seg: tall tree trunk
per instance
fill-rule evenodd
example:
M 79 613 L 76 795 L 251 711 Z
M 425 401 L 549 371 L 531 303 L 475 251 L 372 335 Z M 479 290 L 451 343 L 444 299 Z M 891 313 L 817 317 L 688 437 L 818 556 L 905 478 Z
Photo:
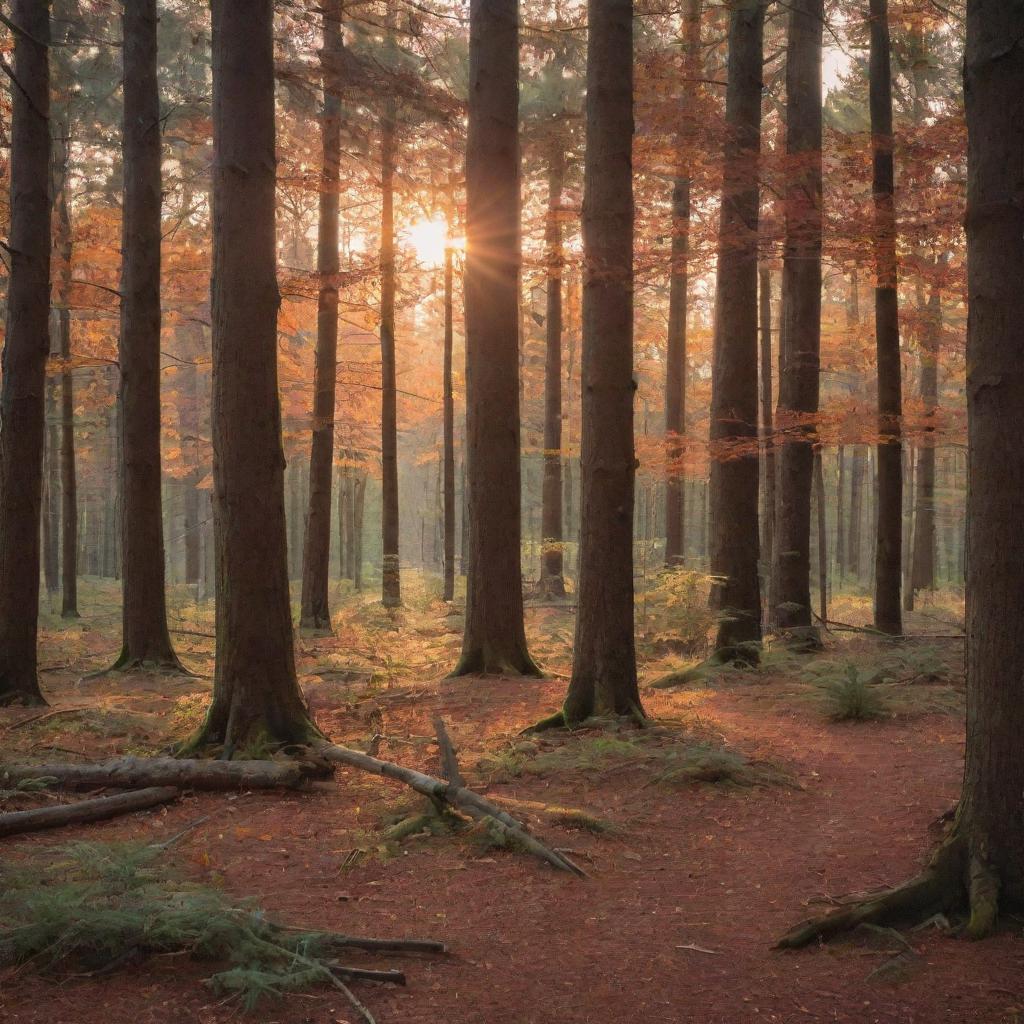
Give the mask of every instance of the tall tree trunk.
M 548 206 L 545 238 L 546 244 L 547 280 L 545 386 L 544 401 L 544 457 L 542 491 L 542 547 L 539 592 L 544 596 L 558 598 L 565 594 L 564 574 L 562 495 L 562 338 L 563 328 L 562 305 L 563 258 L 561 212 L 564 171 L 564 153 L 561 140 L 556 138 L 552 143 L 548 164 Z
M 359 471 L 354 482 L 352 508 L 352 559 L 353 567 L 352 576 L 354 588 L 357 592 L 361 591 L 363 586 L 362 576 L 363 556 L 363 525 L 367 474 L 363 471 Z
M 822 452 L 818 448 L 814 454 L 813 474 L 814 478 L 814 501 L 816 513 L 816 527 L 818 570 L 819 617 L 824 623 L 828 618 L 828 544 L 827 511 Z
M 51 598 L 60 591 L 60 433 L 58 417 L 57 384 L 55 376 L 48 373 L 45 386 L 45 455 L 42 516 L 43 520 L 43 554 L 44 576 L 47 593 Z
M 339 263 L 338 238 L 341 132 L 341 64 L 343 57 L 342 0 L 326 0 L 322 14 L 324 38 L 321 54 L 321 69 L 323 89 L 321 186 L 320 190 L 317 268 L 319 281 L 312 437 L 309 467 L 309 497 L 303 553 L 300 624 L 303 629 L 330 630 L 331 622 L 328 593 L 330 552 L 332 483 L 338 335 L 338 285 Z
M 518 118 L 519 0 L 470 0 L 470 95 L 466 164 L 467 244 L 464 288 L 467 360 L 467 479 L 470 535 L 465 628 L 461 658 L 453 674 L 491 673 L 537 675 L 539 671 L 528 652 L 524 628 L 521 561 L 521 472 L 520 468 L 519 329 L 520 206 Z
M 837 470 L 836 511 L 836 532 L 835 555 L 836 570 L 841 584 L 845 576 L 846 568 L 846 543 L 845 522 L 846 458 L 845 446 L 841 443 L 837 447 L 836 462 Z
M 760 376 L 760 428 L 763 452 L 763 491 L 761 521 L 762 525 L 762 558 L 771 567 L 774 548 L 774 534 L 776 491 L 776 471 L 774 445 L 773 388 L 772 311 L 771 281 L 772 275 L 769 266 L 761 264 L 759 272 Z
M 62 547 L 61 566 L 62 594 L 62 618 L 77 618 L 79 614 L 77 596 L 78 557 L 78 506 L 74 424 L 74 379 L 71 365 L 71 315 L 69 306 L 72 251 L 72 232 L 69 203 L 67 198 L 70 120 L 65 106 L 63 119 L 58 124 L 59 145 L 54 175 L 55 197 L 54 235 L 58 258 L 58 279 L 57 283 L 59 352 L 64 365 L 61 377 L 61 526 Z
M 382 602 L 387 608 L 401 605 L 399 538 L 399 501 L 397 445 L 397 400 L 395 334 L 395 294 L 394 217 L 395 105 L 393 99 L 387 99 L 381 129 L 382 217 L 380 262 L 381 284 L 381 308 L 380 337 L 382 365 Z
M 932 287 L 925 311 L 925 321 L 921 344 L 921 395 L 925 414 L 929 417 L 917 458 L 914 536 L 911 581 L 912 592 L 935 589 L 936 499 L 936 452 L 934 443 L 935 431 L 934 417 L 938 407 L 938 359 L 942 327 L 941 286 L 937 281 Z
M 228 754 L 257 742 L 303 743 L 317 732 L 307 716 L 296 676 L 289 594 L 283 484 L 284 461 L 277 373 L 277 315 L 279 296 L 276 276 L 273 0 L 214 0 L 213 5 L 213 338 L 213 429 L 217 592 L 216 655 L 213 702 L 194 744 L 222 744 Z
M 758 322 L 757 277 L 760 151 L 764 0 L 730 0 L 728 77 L 722 195 L 716 294 L 710 435 L 712 444 L 710 483 L 711 569 L 716 579 L 711 600 L 721 616 L 715 645 L 718 656 L 756 658 L 752 645 L 761 639 L 761 610 L 758 571 L 759 550 L 758 495 L 759 460 L 756 445 L 758 418 Z
M 914 611 L 914 591 L 912 583 L 912 564 L 914 516 L 911 511 L 916 508 L 915 495 L 916 471 L 915 448 L 911 443 L 904 448 L 904 491 L 906 498 L 906 506 L 912 513 L 903 518 L 902 554 L 903 558 L 902 575 L 902 606 L 904 611 Z
M 566 281 L 566 300 L 567 314 L 566 332 L 565 427 L 565 490 L 563 507 L 564 515 L 563 535 L 567 542 L 578 541 L 578 507 L 575 499 L 574 442 L 573 427 L 575 423 L 575 376 L 577 344 L 576 327 L 572 317 L 578 305 L 577 300 L 576 276 L 569 274 Z
M 815 427 L 813 422 L 819 407 L 822 263 L 822 114 L 821 91 L 823 0 L 791 0 L 787 48 L 787 178 L 785 212 L 786 232 L 783 268 L 781 350 L 777 425 L 783 429 L 775 457 L 778 469 L 771 619 L 781 632 L 800 645 L 821 646 L 818 630 L 813 626 L 810 587 L 811 520 Z
M 454 599 L 455 580 L 455 478 L 454 409 L 453 384 L 453 247 L 448 243 L 444 253 L 444 320 L 443 359 L 443 594 L 443 600 L 450 602 Z M 452 217 L 448 218 L 448 235 L 452 233 Z
M 157 0 L 126 0 L 123 7 L 124 113 L 122 138 L 124 177 L 122 244 L 119 418 L 123 482 L 121 526 L 122 562 L 122 649 L 114 668 L 181 667 L 172 647 L 167 625 L 161 491 L 160 355 L 161 138 L 157 64 Z
M 679 133 L 677 167 L 671 199 L 672 234 L 666 365 L 665 422 L 667 468 L 665 494 L 665 561 L 668 566 L 681 564 L 685 557 L 685 477 L 680 465 L 685 449 L 686 420 L 687 320 L 692 172 L 695 156 L 693 149 L 696 137 L 694 104 L 700 61 L 702 0 L 688 0 L 684 20 L 685 78 L 682 101 L 686 129 Z
M 50 35 L 49 3 L 44 0 L 13 0 L 9 18 L 21 30 L 14 33 L 14 75 L 18 86 L 11 90 L 12 118 L 11 128 L 9 256 L 10 264 L 0 398 L 0 704 L 45 704 L 38 685 L 37 667 L 40 549 L 40 522 L 45 419 L 46 362 L 49 350 L 50 262 L 50 181 L 49 69 L 48 46 Z
M 346 577 L 354 582 L 356 578 L 357 558 L 356 523 L 355 513 L 356 509 L 357 487 L 361 473 L 350 466 L 347 471 L 348 477 L 346 484 L 346 517 L 345 521 L 346 541 Z
M 201 493 L 197 486 L 204 474 L 200 456 L 200 402 L 198 361 L 203 349 L 203 335 L 201 325 L 194 324 L 181 331 L 179 335 L 185 343 L 184 355 L 185 361 L 181 373 L 183 399 L 179 406 L 179 428 L 184 452 L 188 452 L 189 471 L 184 479 L 184 522 L 185 582 L 190 585 L 198 584 L 201 574 L 201 536 L 203 528 L 201 510 Z
M 877 475 L 878 493 L 875 565 L 875 627 L 882 632 L 897 635 L 902 632 L 901 590 L 902 540 L 902 485 L 903 475 L 901 429 L 902 399 L 897 281 L 892 104 L 888 0 L 870 0 L 870 109 L 873 156 L 873 194 L 875 217 L 873 238 L 876 278 L 875 299 L 875 323 L 878 376 L 878 420 Z
M 633 0 L 588 0 L 586 154 L 583 214 L 584 266 L 583 309 L 580 574 L 572 675 L 563 711 L 564 723 L 572 725 L 594 715 L 628 715 L 642 719 L 634 646 L 633 537 L 635 466 L 633 427 L 633 259 L 634 213 L 632 170 L 633 108 Z

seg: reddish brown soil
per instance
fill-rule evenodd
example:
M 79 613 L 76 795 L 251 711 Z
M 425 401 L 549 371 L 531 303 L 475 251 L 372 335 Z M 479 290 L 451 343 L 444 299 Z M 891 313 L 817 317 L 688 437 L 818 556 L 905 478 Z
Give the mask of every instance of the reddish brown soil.
M 495 796 L 579 807 L 619 823 L 624 831 L 609 838 L 542 825 L 545 834 L 587 866 L 592 878 L 578 882 L 520 854 L 490 851 L 450 838 L 412 839 L 394 859 L 341 868 L 351 848 L 373 843 L 382 810 L 406 800 L 405 790 L 354 772 L 340 773 L 339 786 L 301 795 L 200 795 L 158 812 L 76 830 L 75 839 L 169 836 L 203 815 L 211 815 L 176 846 L 197 876 L 217 879 L 232 893 L 251 895 L 288 922 L 344 931 L 442 938 L 453 950 L 449 959 L 398 959 L 410 977 L 406 990 L 360 985 L 358 990 L 381 1024 L 616 1024 L 620 1022 L 863 1022 L 1008 1024 L 1024 1019 L 1024 947 L 1018 922 L 993 939 L 971 945 L 931 930 L 906 935 L 914 951 L 893 965 L 899 941 L 843 943 L 797 953 L 773 952 L 772 940 L 828 898 L 897 882 L 917 869 L 932 840 L 928 826 L 956 801 L 962 757 L 962 725 L 957 715 L 933 715 L 861 725 L 828 725 L 816 710 L 770 695 L 770 686 L 707 693 L 648 695 L 648 711 L 667 716 L 697 711 L 740 750 L 788 767 L 802 787 L 657 786 L 637 770 L 558 778 L 530 776 L 488 789 Z M 217 1001 L 200 983 L 205 967 L 171 956 L 101 978 L 51 982 L 26 974 L 0 981 L 0 1020 L 20 1024 L 209 1024 L 246 1018 L 235 1004 Z M 385 742 L 381 755 L 433 771 L 437 751 L 425 742 L 432 713 L 446 716 L 471 776 L 476 758 L 559 703 L 563 682 L 457 681 L 383 692 L 373 701 L 394 740 Z M 335 993 L 315 992 L 265 1006 L 247 1019 L 284 1024 L 326 1024 L 357 1019 Z M 366 737 L 366 727 L 348 710 L 332 710 L 327 692 L 317 697 L 319 720 L 334 736 Z M 70 837 L 64 832 L 7 842 L 3 855 L 17 858 Z M 57 701 L 80 706 L 81 692 L 64 692 Z

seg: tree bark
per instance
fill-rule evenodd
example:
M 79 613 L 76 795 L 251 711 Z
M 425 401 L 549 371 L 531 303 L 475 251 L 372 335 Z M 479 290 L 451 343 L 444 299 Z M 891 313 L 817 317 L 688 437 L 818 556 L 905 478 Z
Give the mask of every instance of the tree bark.
M 1020 374 L 1024 345 L 1020 326 L 1024 318 L 1024 210 L 1017 198 L 1024 193 L 1024 7 L 988 0 L 974 0 L 967 7 L 967 42 L 964 66 L 968 138 L 967 232 L 969 313 L 967 367 L 969 441 L 967 656 L 968 699 L 966 767 L 959 816 L 972 866 L 996 877 L 1000 897 L 1015 903 L 1024 899 L 1024 750 L 1019 738 L 1024 734 L 1024 652 L 1014 611 L 1024 603 L 1024 451 L 1017 435 L 1024 413 L 1024 381 Z
M 38 685 L 37 663 L 40 551 L 40 522 L 45 419 L 46 362 L 49 350 L 50 264 L 50 180 L 49 69 L 48 46 L 50 35 L 49 3 L 42 0 L 14 0 L 10 10 L 11 21 L 22 30 L 14 33 L 14 72 L 18 85 L 11 90 L 12 112 L 10 174 L 9 276 L 0 397 L 0 704 L 45 704 Z
M 668 325 L 666 349 L 665 420 L 667 470 L 665 492 L 665 562 L 667 566 L 682 564 L 685 558 L 685 475 L 679 465 L 685 452 L 686 419 L 687 327 L 692 170 L 695 160 L 694 148 L 696 139 L 694 103 L 700 66 L 702 0 L 688 0 L 684 20 L 685 78 L 682 100 L 685 126 L 678 141 L 677 167 L 671 199 L 672 230 Z
M 160 336 L 161 332 L 161 130 L 157 67 L 157 0 L 131 0 L 123 4 L 124 113 L 122 139 L 124 178 L 122 245 L 119 413 L 122 489 L 121 539 L 122 549 L 122 650 L 113 668 L 156 667 L 181 669 L 167 629 L 164 547 L 161 498 Z
M 380 262 L 381 284 L 381 309 L 380 336 L 382 368 L 382 602 L 386 608 L 401 606 L 399 538 L 399 505 L 397 439 L 397 401 L 395 331 L 394 191 L 396 109 L 393 99 L 386 99 L 381 129 L 382 217 Z
M 759 277 L 760 375 L 760 429 L 763 451 L 763 509 L 761 517 L 762 527 L 762 558 L 770 568 L 773 559 L 776 492 L 776 470 L 774 448 L 773 387 L 772 311 L 771 283 L 772 275 L 770 268 L 762 263 L 758 272 Z
M 284 461 L 277 373 L 277 315 L 279 295 L 276 277 L 273 7 L 271 0 L 213 0 L 214 163 L 213 168 L 214 223 L 212 296 L 213 344 L 213 430 L 217 596 L 216 655 L 213 702 L 193 745 L 222 744 L 229 755 L 236 749 L 263 742 L 301 743 L 318 734 L 308 717 L 296 676 L 288 579 L 283 484 Z
M 787 164 L 780 371 L 777 426 L 782 429 L 775 456 L 778 467 L 771 620 L 781 633 L 799 644 L 821 645 L 817 628 L 812 625 L 810 574 L 812 492 L 815 460 L 815 424 L 819 403 L 822 263 L 822 108 L 821 79 L 824 0 L 791 0 L 789 21 L 786 73 L 787 114 L 786 118 Z
M 71 317 L 69 303 L 72 250 L 72 232 L 69 207 L 66 193 L 68 185 L 67 178 L 70 124 L 69 116 L 58 126 L 61 139 L 55 175 L 55 244 L 59 257 L 59 272 L 57 285 L 59 350 L 64 366 L 61 376 L 61 560 L 62 618 L 77 618 L 79 614 L 77 596 L 78 556 L 78 506 L 74 422 L 74 379 L 71 365 Z
M 450 602 L 454 599 L 455 582 L 455 470 L 453 371 L 453 247 L 448 243 L 444 253 L 444 322 L 443 359 L 443 600 Z M 452 233 L 452 216 L 448 218 L 448 235 Z
M 723 160 L 723 180 L 716 293 L 710 436 L 712 444 L 710 484 L 711 570 L 716 578 L 711 599 L 721 618 L 714 647 L 721 655 L 742 651 L 754 658 L 750 645 L 761 639 L 761 611 L 759 582 L 758 487 L 759 461 L 756 446 L 758 419 L 758 325 L 757 270 L 764 0 L 732 0 L 730 7 L 728 81 L 726 100 L 726 137 Z
M 825 623 L 828 619 L 828 537 L 826 496 L 824 478 L 822 450 L 818 449 L 814 453 L 813 473 L 814 477 L 814 502 L 816 513 L 816 528 L 818 567 L 819 618 Z
M 470 0 L 470 93 L 466 163 L 467 243 L 464 285 L 467 362 L 467 484 L 469 515 L 469 540 L 466 613 L 462 653 L 453 675 L 480 673 L 536 675 L 540 673 L 528 652 L 524 628 L 521 561 L 521 507 L 519 349 L 520 192 L 519 187 L 518 81 L 519 57 L 519 0 Z
M 565 595 L 564 573 L 562 495 L 562 340 L 563 324 L 562 309 L 563 253 L 561 211 L 564 171 L 564 153 L 561 139 L 554 138 L 548 160 L 548 208 L 545 229 L 547 272 L 546 341 L 544 409 L 544 455 L 542 493 L 542 547 L 539 592 L 544 597 L 557 598 Z
M 938 408 L 938 361 L 942 328 L 941 285 L 936 282 L 932 287 L 925 311 L 925 322 L 921 345 L 921 395 L 925 414 L 929 417 L 918 453 L 916 472 L 916 492 L 911 585 L 913 592 L 935 589 L 936 506 L 936 461 L 934 416 Z
M 314 379 L 314 400 L 311 451 L 309 465 L 309 496 L 303 555 L 300 624 L 302 628 L 330 631 L 331 621 L 328 592 L 330 560 L 331 510 L 337 359 L 339 289 L 338 285 L 339 263 L 338 236 L 341 134 L 341 103 L 340 92 L 343 53 L 342 0 L 326 0 L 323 6 L 323 47 L 321 53 L 321 69 L 323 90 L 322 135 L 322 156 L 317 261 L 318 280 L 317 339 Z
M 583 308 L 580 573 L 572 675 L 563 710 L 565 724 L 574 725 L 593 715 L 625 715 L 644 718 L 638 690 L 634 641 L 633 532 L 636 457 L 633 432 L 633 265 L 634 209 L 632 175 L 633 105 L 633 0 L 590 0 L 587 63 L 587 135 L 583 213 L 584 273 Z
M 363 586 L 362 574 L 363 560 L 363 527 L 367 474 L 363 471 L 358 471 L 353 485 L 352 496 L 352 514 L 351 518 L 352 528 L 351 539 L 352 561 L 352 576 L 354 588 L 357 592 L 361 591 Z
M 48 372 L 45 387 L 45 448 L 42 508 L 43 530 L 42 535 L 44 576 L 47 593 L 51 599 L 60 591 L 60 431 L 58 417 L 56 377 Z
M 902 398 L 897 280 L 892 103 L 888 0 L 870 0 L 869 101 L 872 133 L 874 224 L 873 239 L 876 279 L 875 298 L 875 322 L 878 377 L 878 417 L 877 476 L 878 492 L 875 564 L 875 627 L 882 632 L 894 635 L 902 634 L 901 585 L 902 551 L 902 499 L 903 477 L 901 428 Z

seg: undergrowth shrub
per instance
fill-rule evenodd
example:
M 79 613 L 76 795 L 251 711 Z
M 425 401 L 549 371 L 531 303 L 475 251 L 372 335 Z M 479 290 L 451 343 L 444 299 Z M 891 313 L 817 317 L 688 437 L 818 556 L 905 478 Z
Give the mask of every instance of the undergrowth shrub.
M 58 849 L 51 861 L 16 864 L 0 862 L 0 966 L 30 965 L 33 970 L 61 975 L 112 969 L 125 962 L 157 954 L 187 952 L 197 961 L 214 962 L 222 967 L 205 980 L 215 992 L 238 997 L 248 1010 L 265 997 L 336 981 L 331 953 L 338 948 L 337 938 L 328 933 L 291 931 L 275 924 L 252 901 L 234 901 L 218 889 L 181 880 L 161 860 L 162 846 L 80 843 Z
M 769 765 L 753 762 L 740 752 L 728 747 L 716 737 L 699 735 L 683 730 L 654 727 L 626 734 L 608 735 L 604 726 L 601 733 L 570 735 L 557 741 L 520 741 L 481 760 L 479 768 L 490 777 L 563 776 L 581 772 L 590 775 L 634 768 L 650 772 L 650 782 L 657 784 L 713 783 L 740 786 L 760 785 L 785 782 L 785 774 Z
M 666 651 L 689 655 L 703 654 L 707 649 L 709 632 L 715 623 L 715 615 L 708 606 L 709 578 L 704 574 L 683 569 L 664 569 L 656 575 L 638 597 L 638 643 L 649 650 Z
M 888 712 L 887 703 L 872 681 L 861 673 L 855 664 L 847 663 L 844 669 L 837 666 L 837 674 L 824 677 L 821 682 L 824 705 L 828 717 L 833 721 L 868 721 L 885 717 Z

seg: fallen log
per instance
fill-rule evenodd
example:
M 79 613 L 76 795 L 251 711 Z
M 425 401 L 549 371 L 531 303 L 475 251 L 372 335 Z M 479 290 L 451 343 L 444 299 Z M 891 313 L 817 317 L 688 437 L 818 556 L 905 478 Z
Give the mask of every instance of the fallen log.
M 485 824 L 504 839 L 512 842 L 555 867 L 585 878 L 587 873 L 567 857 L 547 846 L 529 832 L 527 827 L 489 800 L 466 788 L 403 766 L 376 758 L 353 749 L 326 742 L 316 744 L 314 748 L 320 755 L 328 760 L 397 781 L 422 794 L 435 803 L 446 804 Z
M 325 775 L 325 766 L 311 761 L 227 761 L 194 759 L 121 757 L 94 764 L 59 763 L 36 765 L 0 765 L 0 780 L 7 779 L 16 783 L 28 778 L 51 777 L 60 788 L 90 788 L 109 787 L 131 789 L 158 786 L 171 786 L 182 789 L 215 790 L 301 788 L 308 780 Z
M 0 838 L 40 830 L 103 820 L 171 802 L 181 794 L 175 787 L 153 787 L 109 796 L 83 800 L 79 802 L 0 814 Z

